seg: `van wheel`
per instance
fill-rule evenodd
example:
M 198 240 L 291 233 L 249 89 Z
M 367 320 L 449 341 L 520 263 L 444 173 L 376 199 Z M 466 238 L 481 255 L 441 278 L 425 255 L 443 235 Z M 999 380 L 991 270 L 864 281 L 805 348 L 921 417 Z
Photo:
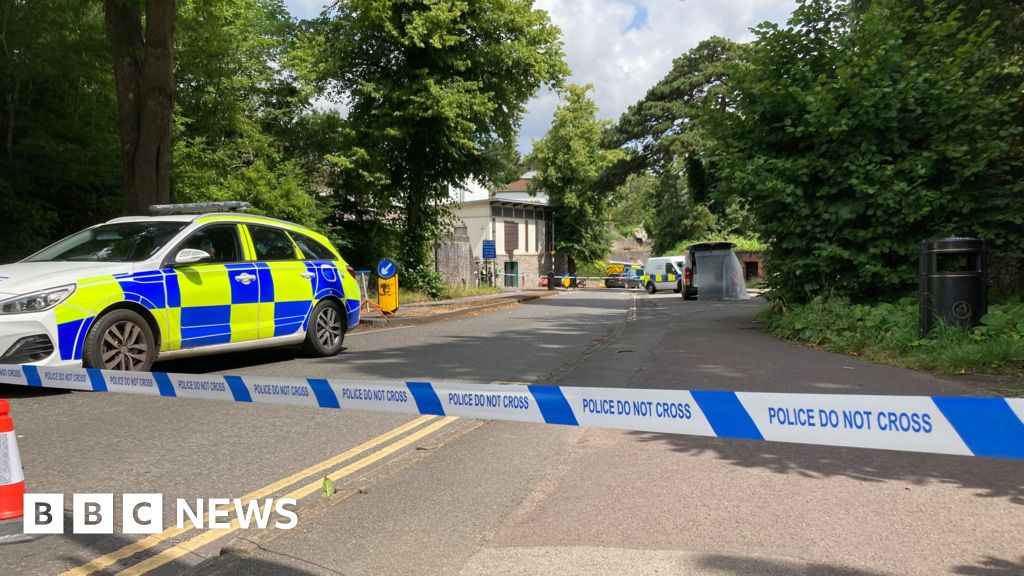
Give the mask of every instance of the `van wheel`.
M 143 317 L 134 311 L 126 309 L 120 309 L 107 313 L 99 318 L 87 335 L 83 348 L 83 365 L 88 368 L 130 371 L 148 371 L 151 367 L 157 351 L 153 334 L 149 325 Z
M 673 291 L 674 293 L 678 294 L 682 292 L 682 285 L 681 281 L 679 282 L 677 282 L 677 286 L 676 287 Z
M 325 357 L 337 355 L 342 348 L 346 331 L 346 322 L 337 302 L 330 300 L 321 300 L 311 313 L 305 341 L 303 345 L 303 351 L 308 355 L 316 357 Z
M 654 295 L 657 291 L 657 289 L 653 282 L 648 282 L 646 286 L 646 289 L 648 293 Z

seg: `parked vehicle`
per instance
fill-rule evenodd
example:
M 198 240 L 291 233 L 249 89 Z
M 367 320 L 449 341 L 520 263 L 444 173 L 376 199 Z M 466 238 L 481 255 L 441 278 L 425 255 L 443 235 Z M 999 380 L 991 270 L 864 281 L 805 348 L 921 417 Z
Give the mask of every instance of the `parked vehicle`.
M 621 262 L 611 261 L 606 267 L 604 284 L 606 288 L 637 288 L 641 287 L 643 283 L 641 277 L 645 269 L 638 264 L 626 262 Z
M 242 203 L 159 206 L 158 216 L 117 218 L 70 236 L 17 263 L 0 267 L 0 364 L 77 365 L 93 368 L 146 371 L 156 359 L 268 346 L 301 344 L 309 355 L 330 356 L 341 352 L 346 330 L 358 324 L 361 296 L 353 271 L 325 237 L 302 226 L 271 218 L 235 213 L 208 213 L 210 209 L 239 208 Z
M 654 294 L 659 290 L 666 290 L 670 289 L 677 293 L 681 292 L 683 276 L 687 265 L 686 255 L 675 255 L 650 258 L 644 266 L 644 274 L 641 278 L 644 286 L 649 294 Z
M 685 300 L 718 300 L 749 299 L 747 292 L 742 270 L 734 250 L 735 245 L 730 242 L 710 242 L 691 245 L 687 249 L 687 262 L 691 265 L 685 269 L 682 287 L 682 295 Z

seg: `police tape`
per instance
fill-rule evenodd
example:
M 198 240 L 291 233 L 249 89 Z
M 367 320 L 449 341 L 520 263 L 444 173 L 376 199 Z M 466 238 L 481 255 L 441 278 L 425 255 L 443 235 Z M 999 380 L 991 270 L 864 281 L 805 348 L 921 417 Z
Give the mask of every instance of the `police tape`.
M 444 416 L 622 429 L 631 431 L 1013 459 L 1024 459 L 1024 398 L 899 396 L 741 392 L 698 390 L 630 389 L 525 385 L 433 383 L 424 381 L 392 382 L 281 378 L 250 376 L 127 372 L 91 369 L 0 364 L 0 383 L 33 387 L 268 404 Z

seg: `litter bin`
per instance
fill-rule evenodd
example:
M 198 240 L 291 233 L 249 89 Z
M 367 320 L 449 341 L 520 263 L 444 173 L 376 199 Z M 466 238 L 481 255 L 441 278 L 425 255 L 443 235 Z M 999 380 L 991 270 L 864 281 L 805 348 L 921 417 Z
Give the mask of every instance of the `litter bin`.
M 555 288 L 554 283 L 555 285 L 555 277 L 554 272 L 547 272 L 547 286 L 548 290 L 554 290 Z
M 987 296 L 988 274 L 984 241 L 976 238 L 949 237 L 944 239 L 921 242 L 919 264 L 919 332 L 922 339 L 932 330 L 940 320 L 952 325 L 969 328 L 979 325 L 982 316 L 987 313 Z

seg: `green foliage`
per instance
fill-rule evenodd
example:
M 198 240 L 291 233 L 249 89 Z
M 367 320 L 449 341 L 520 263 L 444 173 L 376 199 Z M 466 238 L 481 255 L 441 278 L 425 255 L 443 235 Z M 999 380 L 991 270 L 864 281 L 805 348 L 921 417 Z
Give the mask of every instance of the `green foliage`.
M 414 269 L 430 259 L 427 241 L 443 230 L 450 187 L 473 177 L 484 180 L 496 177 L 495 147 L 513 142 L 527 102 L 542 85 L 556 86 L 568 71 L 563 61 L 558 28 L 551 24 L 546 12 L 534 9 L 530 0 L 491 0 L 469 3 L 457 0 L 413 1 L 344 0 L 335 4 L 303 34 L 302 48 L 289 58 L 295 67 L 319 82 L 333 99 L 348 106 L 348 120 L 343 144 L 329 158 L 343 187 L 331 189 L 334 194 L 360 198 L 364 207 L 389 221 L 393 214 L 402 220 L 400 259 L 405 268 Z
M 735 98 L 735 113 L 724 111 L 711 125 L 717 139 L 730 145 L 719 149 L 719 185 L 748 199 L 757 221 L 756 232 L 773 247 L 767 282 L 774 297 L 797 303 L 826 292 L 850 296 L 858 300 L 900 293 L 914 284 L 919 240 L 956 234 L 981 236 L 996 252 L 1024 256 L 1024 210 L 1021 203 L 1021 125 L 1006 121 L 1018 111 L 1019 99 L 1008 86 L 1007 64 L 993 38 L 994 27 L 983 15 L 967 23 L 960 14 L 930 0 L 908 4 L 895 0 L 873 0 L 861 12 L 829 0 L 804 0 L 786 27 L 766 23 L 755 28 L 756 42 L 750 66 L 736 68 L 731 81 L 741 97 Z
M 948 373 L 974 372 L 1024 374 L 1024 306 L 1018 302 L 991 306 L 988 314 L 982 318 L 983 325 L 969 331 L 941 325 L 926 339 L 918 339 L 918 310 L 916 297 L 907 297 L 893 303 L 857 304 L 844 297 L 817 296 L 806 304 L 773 307 L 762 312 L 759 318 L 773 334 L 781 338 L 807 343 L 833 351 L 853 354 L 904 366 L 926 368 Z
M 605 277 L 607 265 L 605 261 L 601 260 L 596 262 L 583 264 L 578 266 L 576 271 L 576 275 L 582 277 Z
M 748 237 L 717 234 L 711 234 L 711 235 L 683 240 L 678 243 L 671 249 L 660 253 L 671 254 L 683 254 L 688 246 L 696 243 L 705 242 L 731 242 L 736 245 L 735 252 L 766 252 L 769 248 L 762 242 L 754 237 Z
M 301 139 L 310 123 L 298 120 L 308 101 L 309 89 L 293 76 L 281 74 L 277 64 L 289 48 L 296 26 L 279 0 L 230 0 L 212 3 L 198 0 L 179 0 L 177 24 L 177 77 L 173 177 L 173 200 L 179 202 L 242 200 L 250 202 L 256 212 L 319 228 L 321 218 L 311 192 L 315 167 L 303 162 Z
M 612 221 L 620 235 L 627 237 L 632 236 L 637 228 L 644 228 L 649 236 L 653 220 L 651 202 L 658 180 L 654 175 L 648 172 L 637 174 L 630 174 L 625 183 L 617 188 L 614 193 L 615 208 L 612 215 Z
M 716 168 L 710 158 L 717 147 L 728 146 L 728 142 L 718 141 L 704 126 L 709 112 L 731 109 L 734 97 L 730 87 L 730 77 L 747 60 L 749 48 L 723 38 L 712 37 L 674 60 L 672 70 L 622 115 L 618 123 L 604 134 L 603 146 L 622 150 L 625 154 L 602 174 L 599 184 L 603 187 L 619 188 L 624 206 L 643 205 L 645 229 L 653 240 L 655 253 L 664 253 L 685 238 L 700 237 L 718 233 L 748 233 L 751 222 L 744 212 L 738 210 L 738 200 L 723 193 L 717 185 Z M 626 186 L 635 178 L 643 178 L 644 187 Z
M 0 36 L 3 40 L 0 57 L 0 203 L 3 207 L 0 263 L 15 260 L 36 251 L 53 240 L 115 215 L 120 207 L 120 149 L 115 129 L 117 120 L 110 55 L 104 30 L 102 5 L 71 0 L 30 1 L 0 0 Z
M 433 269 L 431 264 L 425 262 L 411 268 L 403 268 L 401 274 L 401 282 L 405 288 L 411 291 L 422 293 L 435 300 L 443 298 L 445 294 L 446 288 L 442 275 Z
M 600 260 L 611 248 L 611 240 L 607 226 L 609 220 L 611 200 L 610 195 L 596 185 L 597 178 L 621 156 L 621 152 L 601 149 L 601 134 L 606 124 L 596 118 L 597 106 L 587 94 L 593 87 L 589 86 L 568 85 L 563 95 L 564 103 L 556 109 L 551 127 L 543 139 L 535 143 L 528 162 L 538 170 L 532 184 L 535 188 L 547 192 L 556 219 L 555 234 L 556 251 L 564 253 L 573 261 L 583 263 Z

